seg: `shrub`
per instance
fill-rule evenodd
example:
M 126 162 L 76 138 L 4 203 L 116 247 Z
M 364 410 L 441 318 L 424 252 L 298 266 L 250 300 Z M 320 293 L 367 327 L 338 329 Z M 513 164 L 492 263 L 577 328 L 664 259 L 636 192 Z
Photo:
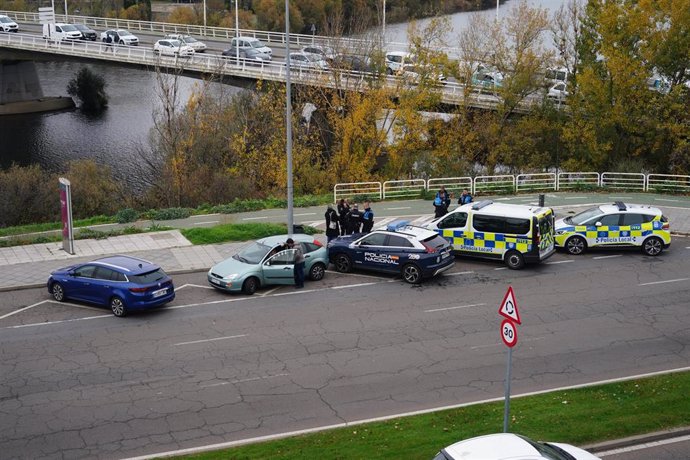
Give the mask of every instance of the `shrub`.
M 186 218 L 192 215 L 192 209 L 186 208 L 168 208 L 159 210 L 153 209 L 147 213 L 147 217 L 152 220 L 166 220 L 181 219 Z
M 108 98 L 105 92 L 105 88 L 106 84 L 103 78 L 86 67 L 82 67 L 73 79 L 69 81 L 67 89 L 68 94 L 77 98 L 81 103 L 81 108 L 84 112 L 91 113 L 98 113 L 104 110 L 108 104 Z
M 131 208 L 127 208 L 125 209 L 119 210 L 115 216 L 115 220 L 120 224 L 132 222 L 136 221 L 139 217 L 139 213 Z

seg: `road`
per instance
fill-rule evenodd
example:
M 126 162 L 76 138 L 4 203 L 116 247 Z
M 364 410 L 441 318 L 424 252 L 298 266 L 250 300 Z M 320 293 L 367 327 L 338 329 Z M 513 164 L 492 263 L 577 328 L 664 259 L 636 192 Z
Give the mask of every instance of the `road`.
M 179 297 L 163 310 L 117 319 L 104 310 L 77 304 L 53 304 L 44 289 L 0 293 L 0 389 L 0 448 L 6 458 L 117 458 L 174 450 L 488 399 L 502 397 L 506 350 L 500 340 L 498 306 L 509 284 L 514 287 L 523 323 L 513 355 L 512 393 L 517 394 L 690 366 L 688 299 L 690 288 L 690 239 L 676 238 L 677 245 L 657 258 L 648 258 L 636 252 L 592 252 L 580 258 L 559 253 L 543 265 L 516 272 L 494 263 L 460 259 L 452 271 L 420 286 L 408 286 L 395 277 L 329 273 L 325 279 L 298 292 L 289 287 L 264 289 L 252 297 L 219 293 L 207 287 L 203 272 L 175 276 Z

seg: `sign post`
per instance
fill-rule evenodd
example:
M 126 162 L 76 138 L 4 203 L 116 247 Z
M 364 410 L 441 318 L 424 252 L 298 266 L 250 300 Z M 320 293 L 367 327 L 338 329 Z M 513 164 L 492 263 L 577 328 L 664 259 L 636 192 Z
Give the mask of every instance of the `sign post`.
M 70 254 L 75 254 L 74 247 L 74 241 L 72 215 L 71 192 L 71 184 L 69 180 L 65 178 L 59 178 L 60 201 L 61 207 L 62 226 L 63 246 L 63 250 Z
M 500 327 L 502 340 L 508 348 L 507 367 L 505 385 L 505 394 L 504 415 L 503 432 L 507 434 L 508 430 L 510 406 L 512 359 L 512 352 L 513 348 L 517 343 L 517 329 L 515 323 L 521 324 L 518 308 L 514 293 L 510 286 L 498 310 L 499 314 L 505 318 L 502 322 Z

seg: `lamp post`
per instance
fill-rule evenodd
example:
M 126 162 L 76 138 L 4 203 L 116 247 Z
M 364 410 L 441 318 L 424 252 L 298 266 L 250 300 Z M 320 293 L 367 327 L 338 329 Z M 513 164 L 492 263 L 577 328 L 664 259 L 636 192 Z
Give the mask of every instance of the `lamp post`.
M 385 44 L 386 22 L 386 0 L 383 0 L 382 20 L 382 38 Z
M 289 8 L 289 0 L 285 0 L 285 19 L 286 39 L 285 43 L 286 59 L 286 142 L 287 164 L 287 220 L 288 234 L 291 238 L 293 234 L 293 194 L 292 151 L 291 106 L 291 84 L 290 43 Z
M 499 10 L 499 1 L 501 0 L 496 0 L 496 20 L 498 20 Z
M 235 0 L 235 18 L 236 40 L 236 56 L 238 65 L 238 67 L 240 62 L 239 45 L 239 32 L 238 11 L 238 4 L 239 0 Z
M 206 28 L 207 24 L 206 5 L 206 0 L 204 0 L 203 3 L 203 23 L 204 29 L 207 29 Z M 204 35 L 206 34 L 206 30 L 205 30 L 204 31 Z

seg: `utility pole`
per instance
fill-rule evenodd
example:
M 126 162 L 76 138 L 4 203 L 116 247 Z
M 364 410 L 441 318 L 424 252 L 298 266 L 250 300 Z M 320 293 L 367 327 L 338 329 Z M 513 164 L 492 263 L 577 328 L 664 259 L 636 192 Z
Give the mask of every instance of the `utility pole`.
M 287 219 L 288 235 L 292 237 L 294 228 L 293 213 L 293 188 L 292 155 L 292 134 L 291 119 L 292 115 L 291 100 L 291 81 L 290 77 L 291 73 L 290 52 L 290 34 L 289 11 L 289 0 L 285 0 L 285 18 L 286 40 L 285 46 L 286 56 L 286 142 L 287 164 Z

